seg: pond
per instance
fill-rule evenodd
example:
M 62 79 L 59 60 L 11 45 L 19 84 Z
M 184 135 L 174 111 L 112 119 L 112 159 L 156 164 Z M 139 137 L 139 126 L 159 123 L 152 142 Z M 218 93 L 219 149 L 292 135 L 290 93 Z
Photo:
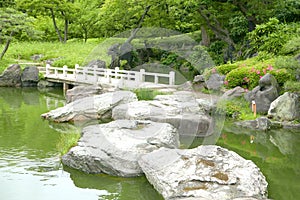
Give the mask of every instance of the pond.
M 131 178 L 122 178 L 105 175 L 89 175 L 66 167 L 61 164 L 60 159 L 63 149 L 66 140 L 79 132 L 79 130 L 63 125 L 49 123 L 41 119 L 39 115 L 66 103 L 60 90 L 53 90 L 46 92 L 40 92 L 35 89 L 0 88 L 0 189 L 1 199 L 10 200 L 51 200 L 55 199 L 90 200 L 108 200 L 112 199 L 129 200 L 156 200 L 163 199 L 147 181 L 145 177 Z M 234 128 L 230 124 L 226 124 L 218 141 L 219 145 L 235 151 L 245 158 L 253 160 L 260 168 L 269 181 L 269 198 L 291 200 L 300 199 L 300 156 L 300 131 L 286 131 L 280 130 L 269 132 L 253 132 Z M 201 139 L 196 139 L 192 145 L 196 146 L 201 144 Z

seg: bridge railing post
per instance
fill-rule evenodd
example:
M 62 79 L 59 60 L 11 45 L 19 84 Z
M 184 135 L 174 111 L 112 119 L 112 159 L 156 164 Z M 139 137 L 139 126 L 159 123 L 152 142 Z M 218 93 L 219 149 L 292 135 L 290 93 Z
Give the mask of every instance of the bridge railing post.
M 155 74 L 154 79 L 154 83 L 157 84 L 158 84 L 158 76 L 159 75 Z
M 140 74 L 139 79 L 139 81 L 140 83 L 145 82 L 145 69 L 140 69 L 139 76 Z
M 74 69 L 73 74 L 75 77 L 76 79 L 77 75 L 79 66 L 79 64 L 75 64 L 75 71 Z
M 46 64 L 46 76 L 50 75 L 50 66 L 51 68 L 50 64 Z
M 170 71 L 169 74 L 169 85 L 175 85 L 175 72 L 174 71 Z
M 119 67 L 115 67 L 115 79 L 118 79 L 119 73 L 119 69 L 120 71 Z
M 87 80 L 88 68 L 87 67 L 83 67 L 83 72 L 84 80 Z
M 65 64 L 63 67 L 63 77 L 67 77 L 67 74 L 68 68 Z

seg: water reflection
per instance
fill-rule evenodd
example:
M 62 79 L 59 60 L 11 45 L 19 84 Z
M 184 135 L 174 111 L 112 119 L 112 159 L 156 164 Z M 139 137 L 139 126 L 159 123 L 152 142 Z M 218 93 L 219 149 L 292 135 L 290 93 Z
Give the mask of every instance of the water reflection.
M 89 175 L 73 170 L 63 168 L 60 158 L 60 147 L 62 138 L 80 132 L 79 128 L 90 124 L 60 124 L 50 123 L 41 119 L 40 115 L 59 106 L 63 106 L 65 102 L 61 90 L 52 90 L 46 94 L 38 92 L 36 89 L 30 89 L 0 88 L 0 193 L 1 199 L 10 200 L 42 200 L 65 199 L 80 200 L 117 199 L 123 200 L 140 199 L 150 200 L 162 199 L 144 177 L 124 179 L 102 175 Z

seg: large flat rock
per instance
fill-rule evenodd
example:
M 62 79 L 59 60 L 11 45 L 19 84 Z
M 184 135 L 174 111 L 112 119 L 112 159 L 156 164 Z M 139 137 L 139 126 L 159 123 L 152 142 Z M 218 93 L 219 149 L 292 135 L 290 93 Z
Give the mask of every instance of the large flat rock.
M 157 122 L 169 123 L 178 129 L 180 135 L 191 136 L 206 136 L 210 134 L 208 132 L 211 121 L 211 117 L 206 114 L 207 111 L 203 108 L 202 108 L 197 100 L 191 92 L 178 92 L 172 95 L 158 95 L 154 100 L 150 101 L 145 101 L 131 102 L 124 104 L 119 105 L 112 109 L 112 119 L 136 119 L 149 120 Z
M 118 91 L 114 92 L 105 93 L 100 95 L 96 95 L 78 99 L 70 103 L 65 106 L 51 111 L 42 115 L 42 117 L 51 121 L 59 122 L 80 121 L 92 120 L 103 119 L 111 118 L 111 110 L 118 105 L 137 101 L 137 98 L 135 94 L 129 91 Z
M 141 156 L 158 149 L 161 147 L 176 148 L 179 146 L 179 136 L 177 130 L 169 124 L 165 123 L 159 123 L 148 121 L 124 120 L 118 120 L 105 124 L 95 125 L 89 126 L 83 129 L 83 134 L 76 147 L 71 148 L 69 152 L 62 157 L 62 162 L 66 165 L 76 169 L 78 169 L 87 173 L 106 173 L 111 175 L 127 177 L 138 176 L 143 174 L 138 162 Z
M 212 145 L 200 146 L 198 148 L 186 150 L 162 148 L 145 155 L 138 161 L 147 178 L 157 191 L 163 195 L 165 199 L 180 199 L 182 198 L 220 200 L 229 200 L 241 197 L 254 197 L 259 199 L 263 199 L 267 197 L 267 183 L 265 178 L 256 165 L 252 161 L 246 160 L 234 152 L 228 150 L 218 146 Z

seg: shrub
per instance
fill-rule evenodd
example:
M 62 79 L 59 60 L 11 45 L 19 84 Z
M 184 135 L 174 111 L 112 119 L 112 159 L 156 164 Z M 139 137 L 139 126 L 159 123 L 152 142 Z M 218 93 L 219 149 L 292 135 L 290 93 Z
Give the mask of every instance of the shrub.
M 225 83 L 228 88 L 233 88 L 237 86 L 240 86 L 246 89 L 252 90 L 254 87 L 258 85 L 259 79 L 267 73 L 269 73 L 273 75 L 276 79 L 279 85 L 282 87 L 286 80 L 287 80 L 291 79 L 291 75 L 284 69 L 277 69 L 277 70 L 272 67 L 272 65 L 268 65 L 266 66 L 262 66 L 244 67 L 240 67 L 236 69 L 235 69 L 228 73 L 225 79 Z
M 292 81 L 288 81 L 286 82 L 285 82 L 284 86 L 284 90 L 287 92 L 295 92 L 300 93 L 300 82 Z
M 229 72 L 239 67 L 240 66 L 236 63 L 234 64 L 227 64 L 221 65 L 217 67 L 216 68 L 217 72 L 224 75 L 228 74 Z
M 280 86 L 282 87 L 287 80 L 292 80 L 294 79 L 290 73 L 288 73 L 286 69 L 276 69 L 278 70 L 270 71 L 270 75 L 271 73 L 276 79 L 279 85 Z
M 294 54 L 300 53 L 300 37 L 298 36 L 299 37 L 295 37 L 287 42 L 288 43 L 284 44 L 280 52 L 283 55 L 296 55 Z
M 219 101 L 217 105 L 217 112 L 222 113 L 226 113 L 224 114 L 228 117 L 239 119 L 242 120 L 247 120 L 254 119 L 259 116 L 254 117 L 250 107 L 250 103 L 245 100 L 246 99 L 240 98 L 235 98 L 237 99 Z
M 162 95 L 167 94 L 167 93 L 156 90 L 145 88 L 140 88 L 142 89 L 138 89 L 134 90 L 134 92 L 137 96 L 138 100 L 152 100 L 158 95 Z
M 251 54 L 261 51 L 265 51 L 269 53 L 273 53 L 276 55 L 280 52 L 283 46 L 284 45 L 293 37 L 298 35 L 299 33 L 299 24 L 295 23 L 286 24 L 282 23 L 279 23 L 279 20 L 275 18 L 271 18 L 268 22 L 263 24 L 257 25 L 255 30 L 247 34 L 249 40 L 251 41 L 250 44 L 251 44 L 250 53 Z
M 295 58 L 291 57 L 286 57 L 280 56 L 282 57 L 278 57 L 275 62 L 275 67 L 279 69 L 286 69 L 293 77 L 293 79 L 300 75 L 300 63 Z

